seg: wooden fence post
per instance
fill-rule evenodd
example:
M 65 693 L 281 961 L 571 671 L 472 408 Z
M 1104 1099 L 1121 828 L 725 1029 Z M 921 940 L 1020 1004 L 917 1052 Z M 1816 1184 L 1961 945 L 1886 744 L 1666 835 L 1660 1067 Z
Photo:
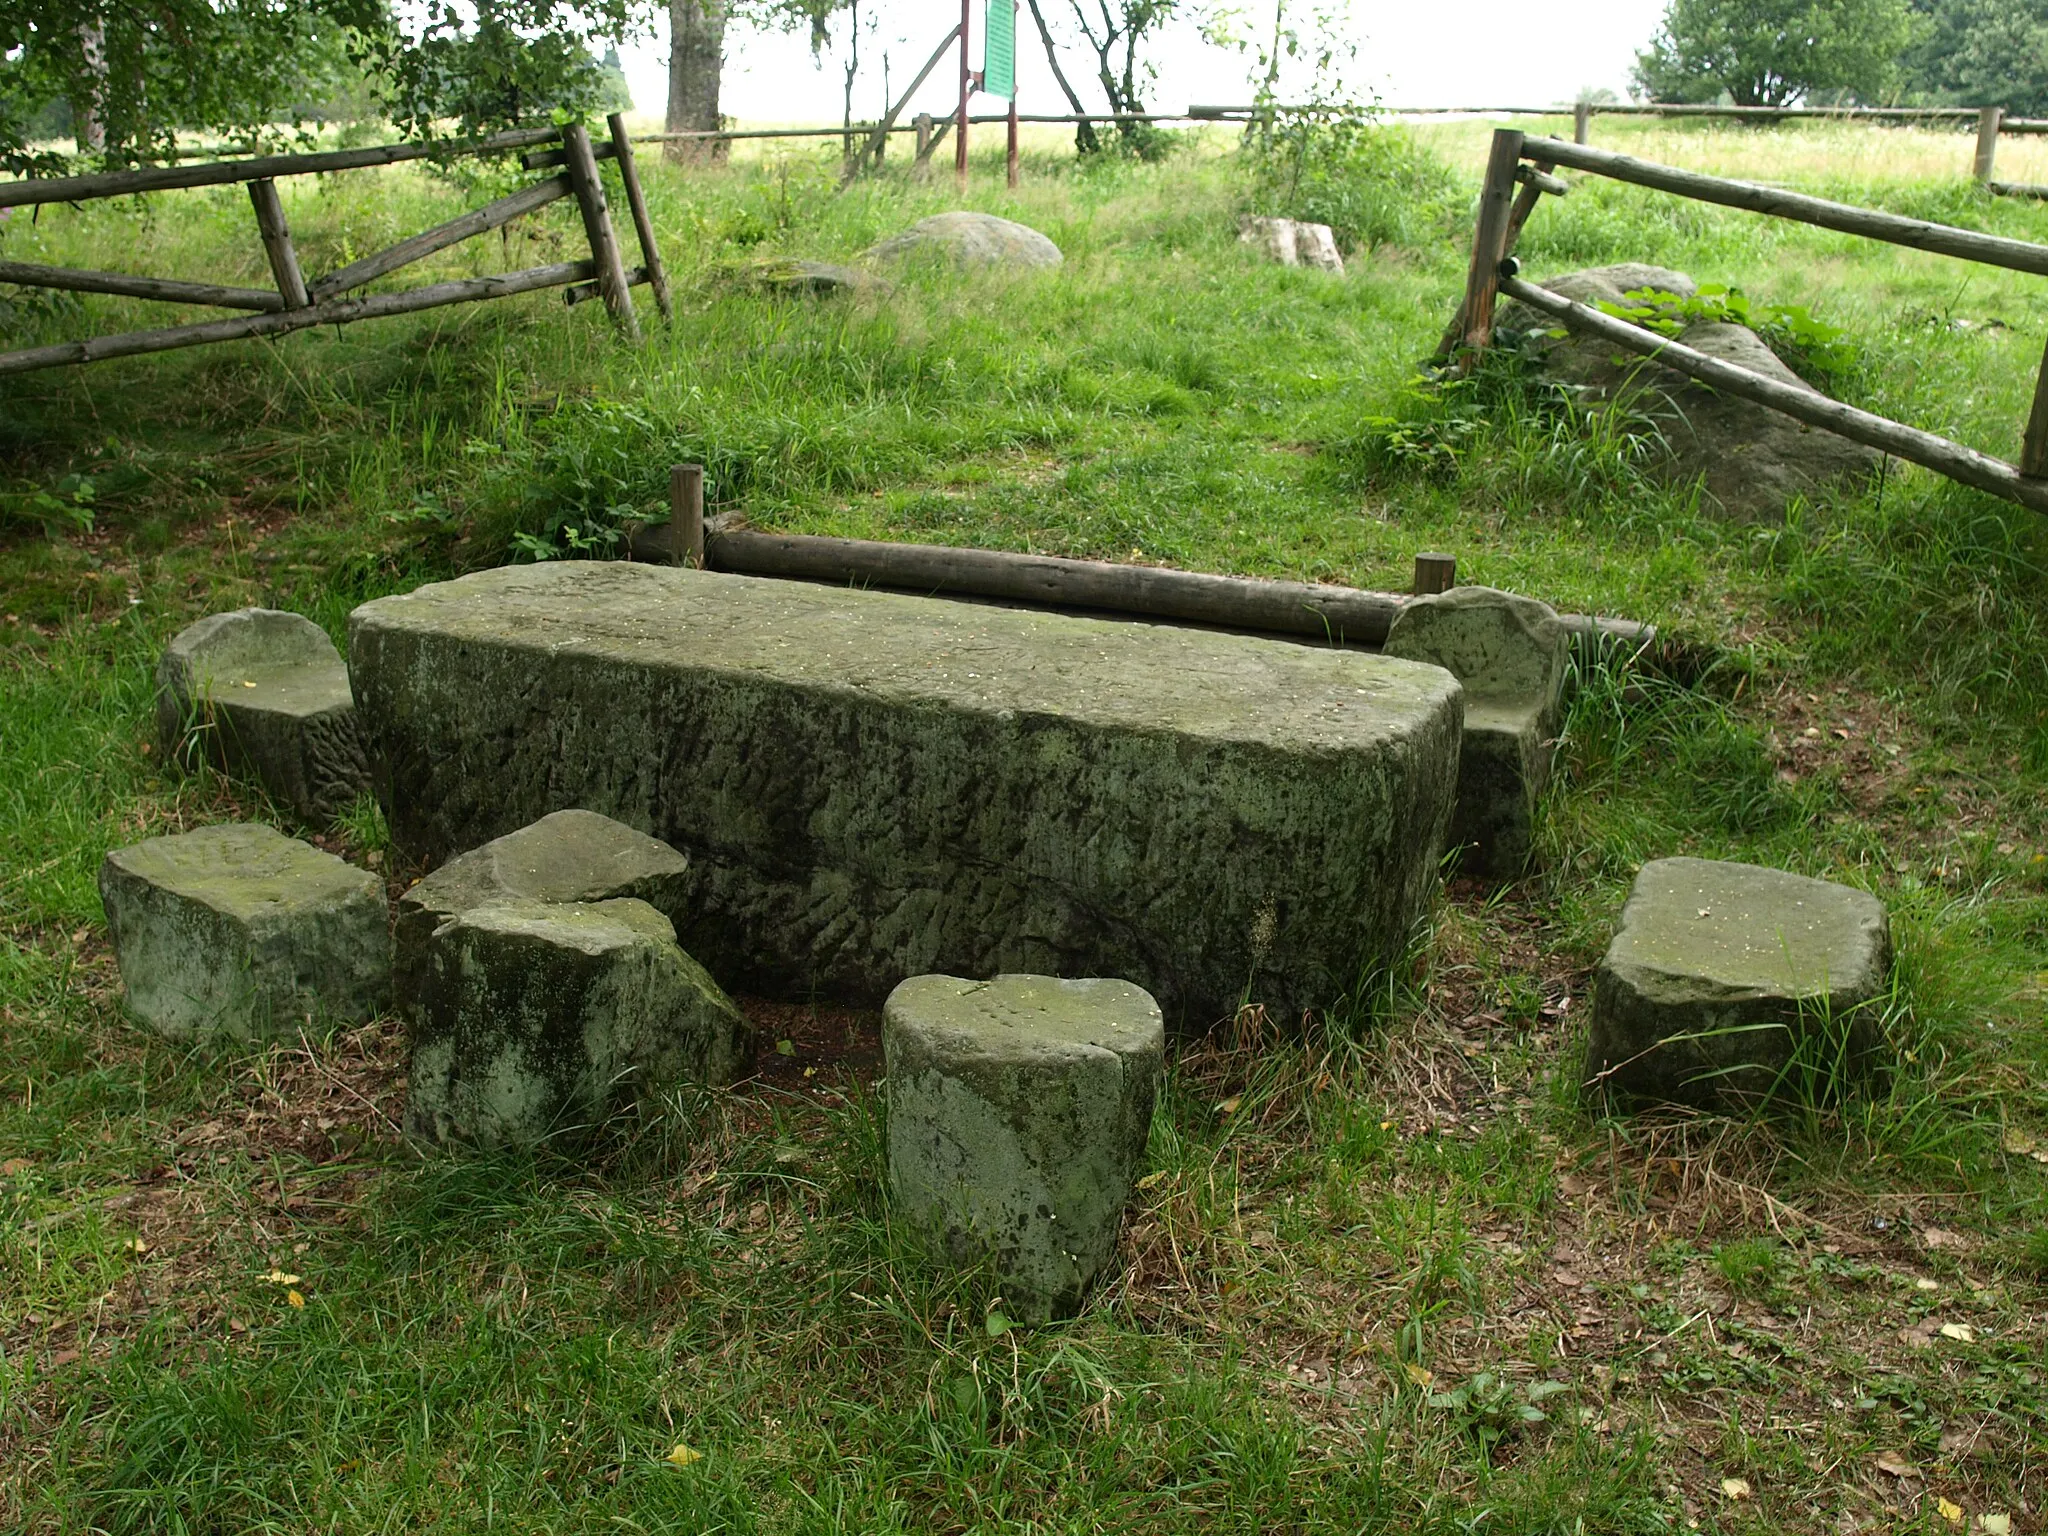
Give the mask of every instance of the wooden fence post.
M 915 137 L 915 162 L 920 165 L 924 164 L 930 155 L 932 147 L 933 119 L 931 113 L 917 113 L 914 118 Z
M 283 208 L 273 179 L 264 178 L 249 181 L 248 188 L 267 258 L 285 309 L 307 308 L 311 300 L 291 239 Z
M 632 219 L 643 256 L 643 264 L 663 322 L 672 321 L 672 303 L 664 266 L 659 253 L 652 224 L 637 173 L 637 169 L 623 114 L 613 113 L 608 115 L 607 121 Z
M 2024 477 L 2041 477 L 2048 472 L 2048 351 L 2044 351 L 2044 357 L 2024 435 L 2022 450 L 2018 467 Z
M 1987 185 L 1993 177 L 1997 144 L 2003 116 L 2003 107 L 1987 106 L 1980 110 L 1973 168 L 1974 180 L 1980 185 Z
M 1494 132 L 1481 194 L 1464 302 L 1462 307 L 1463 343 L 1472 353 L 1482 352 L 1490 343 L 1494 309 L 1516 181 L 1525 138 L 1520 130 L 1500 129 Z
M 1590 103 L 1580 102 L 1574 106 L 1574 143 L 1583 145 L 1590 143 L 1590 124 L 1592 112 Z
M 1418 596 L 1439 594 L 1449 590 L 1456 585 L 1456 564 L 1454 556 L 1436 552 L 1423 552 L 1416 555 L 1414 564 L 1413 593 Z
M 671 563 L 701 570 L 705 568 L 705 542 L 703 522 L 704 467 L 701 462 L 673 465 L 670 474 L 670 497 L 671 511 L 669 545 Z
M 612 225 L 588 132 L 582 124 L 569 124 L 562 128 L 568 174 L 581 211 L 600 290 L 612 315 L 631 340 L 639 341 L 640 334 L 615 230 Z

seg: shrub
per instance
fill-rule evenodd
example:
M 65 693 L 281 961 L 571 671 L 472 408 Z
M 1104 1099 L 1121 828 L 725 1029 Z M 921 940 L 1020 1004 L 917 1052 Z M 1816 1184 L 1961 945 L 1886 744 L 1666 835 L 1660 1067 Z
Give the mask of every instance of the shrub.
M 1250 163 L 1250 212 L 1327 224 L 1346 249 L 1417 241 L 1446 227 L 1457 209 L 1457 184 L 1451 169 L 1402 128 L 1380 125 L 1361 112 L 1276 109 L 1270 120 L 1258 124 L 1246 138 L 1245 152 Z

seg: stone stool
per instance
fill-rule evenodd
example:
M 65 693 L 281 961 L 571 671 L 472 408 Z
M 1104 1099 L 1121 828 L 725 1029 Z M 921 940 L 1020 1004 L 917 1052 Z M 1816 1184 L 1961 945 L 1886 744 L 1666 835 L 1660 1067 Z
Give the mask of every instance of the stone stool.
M 98 882 L 130 1008 L 141 1020 L 172 1039 L 249 1038 L 295 1030 L 306 1016 L 355 1022 L 375 1016 L 388 1003 L 391 986 L 391 948 L 384 886 L 378 877 L 261 824 L 225 824 L 152 840 L 108 853 Z
M 1466 847 L 1465 870 L 1508 879 L 1524 872 L 1533 852 L 1533 822 L 1537 800 L 1548 781 L 1558 731 L 1569 638 L 1553 609 L 1536 600 L 1480 586 L 1466 586 L 1411 601 L 1394 618 L 1384 649 L 1386 655 L 1431 663 L 1451 672 L 1465 688 L 1465 710 L 1456 805 L 1450 832 L 1450 845 Z
M 204 759 L 232 777 L 251 780 L 303 822 L 323 826 L 369 787 L 370 776 L 357 725 L 347 669 L 326 631 L 299 614 L 253 608 L 209 616 L 187 627 L 170 643 L 158 667 L 157 729 L 165 759 L 191 766 Z
M 886 1002 L 883 1038 L 888 1086 L 888 1163 L 896 1213 L 961 1264 L 992 1257 L 1010 1314 L 1031 1322 L 1073 1314 L 1114 1252 L 1124 1208 L 1143 1156 L 1163 1067 L 1164 1035 L 1160 1009 L 1148 993 L 1125 980 L 1003 975 L 987 982 L 928 974 L 903 981 Z
M 1772 1093 L 1796 1051 L 1831 1019 L 1841 1038 L 1818 1042 L 1823 1052 L 1852 1066 L 1868 1066 L 1881 1042 L 1866 1005 L 1885 994 L 1892 950 L 1885 909 L 1874 896 L 1854 888 L 1748 864 L 1673 857 L 1643 866 L 1596 977 L 1586 1072 L 1588 1087 L 1709 1108 L 1746 1108 Z

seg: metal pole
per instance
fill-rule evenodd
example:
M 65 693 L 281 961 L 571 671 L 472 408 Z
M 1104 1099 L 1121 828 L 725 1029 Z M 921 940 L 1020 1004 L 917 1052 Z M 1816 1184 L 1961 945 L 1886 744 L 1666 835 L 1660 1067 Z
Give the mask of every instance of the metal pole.
M 1019 128 L 1018 107 L 1014 81 L 1007 122 L 1007 145 L 1006 160 L 1008 188 L 1013 191 L 1019 186 Z
M 968 184 L 968 145 L 970 78 L 969 55 L 970 12 L 971 0 L 961 0 L 959 94 L 956 127 L 955 169 L 957 184 L 963 192 Z

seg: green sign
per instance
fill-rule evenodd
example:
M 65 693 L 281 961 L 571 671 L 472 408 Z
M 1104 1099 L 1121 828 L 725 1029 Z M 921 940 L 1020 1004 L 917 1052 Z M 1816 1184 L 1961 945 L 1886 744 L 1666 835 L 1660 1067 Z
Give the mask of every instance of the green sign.
M 988 0 L 986 17 L 984 78 L 982 88 L 986 94 L 1009 99 L 1015 94 L 1015 0 Z

